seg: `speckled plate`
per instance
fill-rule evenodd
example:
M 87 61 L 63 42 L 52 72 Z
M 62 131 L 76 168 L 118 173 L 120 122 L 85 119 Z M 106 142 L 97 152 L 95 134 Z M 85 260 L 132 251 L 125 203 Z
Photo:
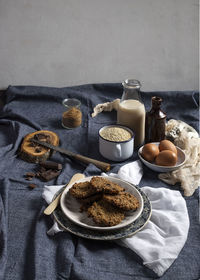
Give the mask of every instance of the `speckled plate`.
M 64 215 L 59 205 L 53 213 L 53 215 L 55 219 L 62 228 L 66 231 L 70 232 L 75 235 L 88 239 L 99 240 L 114 240 L 124 238 L 133 235 L 144 227 L 149 220 L 151 216 L 151 204 L 148 198 L 145 193 L 136 186 L 134 186 L 140 193 L 143 199 L 144 204 L 142 213 L 141 214 L 134 222 L 130 224 L 125 227 L 115 230 L 103 231 L 99 231 L 86 228 L 80 226 L 74 223 Z M 57 194 L 56 196 L 60 193 L 61 189 Z
M 80 211 L 81 203 L 76 199 L 72 196 L 71 196 L 69 192 L 70 188 L 74 185 L 75 181 L 74 183 L 68 185 L 63 192 L 60 199 L 60 206 L 62 210 L 63 213 L 73 222 L 79 225 L 80 226 L 88 228 L 88 229 L 105 231 L 118 229 L 126 226 L 130 224 L 136 220 L 141 214 L 143 209 L 143 200 L 141 195 L 139 191 L 131 184 L 126 181 L 116 178 L 107 175 L 106 179 L 114 183 L 115 183 L 124 188 L 124 189 L 135 197 L 136 197 L 139 203 L 139 207 L 134 211 L 126 211 L 126 213 L 124 219 L 118 224 L 117 225 L 108 227 L 109 226 L 97 226 L 93 220 L 92 218 L 88 217 L 88 215 L 86 211 Z M 88 177 L 86 177 L 77 181 L 76 182 L 76 183 L 85 182 L 90 182 L 90 180 L 94 177 L 92 176 Z M 102 176 L 101 176 L 97 176 L 99 177 L 106 178 Z

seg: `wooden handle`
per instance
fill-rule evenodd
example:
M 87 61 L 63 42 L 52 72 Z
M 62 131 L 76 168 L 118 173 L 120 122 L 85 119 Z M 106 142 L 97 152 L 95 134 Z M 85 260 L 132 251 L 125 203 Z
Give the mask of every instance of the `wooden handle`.
M 46 215 L 50 215 L 56 208 L 59 203 L 59 202 L 62 192 L 55 198 L 57 199 L 54 199 L 44 211 L 45 216 Z
M 91 163 L 92 163 L 102 170 L 107 172 L 108 171 L 109 171 L 111 167 L 109 163 L 104 162 L 93 159 L 82 155 L 78 154 L 75 153 L 59 147 L 54 146 L 48 143 L 33 139 L 32 140 L 32 141 L 41 145 L 49 148 L 50 149 L 57 151 L 68 156 L 77 160 L 77 161 L 81 161 L 88 164 Z
M 73 157 L 77 160 L 81 161 L 88 164 L 91 163 L 95 165 L 96 166 L 101 169 L 101 170 L 106 172 L 110 170 L 111 166 L 109 163 L 104 162 L 100 161 L 90 158 L 83 156 L 79 154 L 74 154 Z
M 47 215 L 49 215 L 55 210 L 59 203 L 60 199 L 61 196 L 64 190 L 49 204 L 49 206 L 44 210 L 44 214 Z M 73 176 L 66 186 L 66 187 L 70 184 L 76 181 L 84 178 L 85 176 L 86 175 L 79 173 L 77 173 L 74 175 Z

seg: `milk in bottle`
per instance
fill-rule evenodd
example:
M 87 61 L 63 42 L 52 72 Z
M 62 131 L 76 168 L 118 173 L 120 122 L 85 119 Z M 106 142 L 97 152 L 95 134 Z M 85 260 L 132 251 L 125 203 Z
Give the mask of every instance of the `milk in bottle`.
M 145 108 L 140 96 L 140 88 L 141 86 L 139 81 L 132 79 L 127 79 L 122 83 L 123 87 L 123 94 L 118 108 L 117 115 L 117 123 L 129 127 L 134 132 L 135 136 L 134 146 L 137 147 L 141 146 L 144 142 L 145 134 Z

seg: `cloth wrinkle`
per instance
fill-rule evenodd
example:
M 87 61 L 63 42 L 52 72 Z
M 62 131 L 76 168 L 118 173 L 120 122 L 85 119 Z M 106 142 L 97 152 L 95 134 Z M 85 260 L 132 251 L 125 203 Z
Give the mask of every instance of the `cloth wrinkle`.
M 120 245 L 127 247 L 139 254 L 139 256 L 143 259 L 143 263 L 151 263 L 151 267 L 155 263 L 155 267 L 150 268 L 154 271 L 157 267 L 162 266 L 162 271 L 157 275 L 161 276 L 165 272 L 178 256 L 186 241 L 189 227 L 189 219 L 184 199 L 179 192 L 162 188 L 155 189 L 151 187 L 146 186 L 141 189 L 147 193 L 152 204 L 152 214 L 150 220 L 143 229 L 131 237 L 124 238 L 116 242 Z M 125 165 L 120 168 L 117 174 L 111 173 L 110 174 L 102 173 L 105 177 L 109 176 L 113 176 L 127 181 L 127 174 L 130 174 L 130 180 L 138 185 L 141 180 L 143 172 L 141 170 L 142 166 L 139 160 L 132 162 Z M 44 186 L 43 198 L 47 201 L 50 201 L 54 196 L 53 192 L 60 186 Z M 166 257 L 172 259 L 168 266 L 164 262 Z M 176 248 L 174 251 L 174 243 L 176 243 Z M 179 201 L 179 206 L 174 202 Z M 145 248 L 145 251 L 141 251 L 141 248 Z M 49 232 L 52 233 L 53 226 Z M 156 198 L 156 202 L 154 199 L 154 194 Z M 183 231 L 183 224 L 185 225 Z M 159 258 L 161 260 L 156 262 Z
M 126 243 L 110 246 L 109 242 L 92 241 L 80 238 L 67 232 L 53 235 L 53 237 L 46 234 L 53 222 L 51 217 L 40 216 L 46 204 L 42 196 L 44 182 L 35 177 L 32 182 L 39 186 L 33 190 L 28 189 L 29 182 L 22 176 L 28 172 L 36 172 L 37 165 L 25 162 L 17 156 L 17 151 L 24 136 L 36 130 L 46 129 L 57 133 L 60 139 L 60 146 L 77 153 L 84 154 L 97 160 L 106 161 L 98 152 L 98 130 L 106 124 L 116 124 L 116 112 L 103 112 L 92 120 L 90 115 L 94 106 L 105 101 L 111 101 L 121 97 L 123 89 L 121 84 L 117 83 L 110 84 L 94 84 L 60 88 L 29 86 L 9 86 L 4 95 L 5 106 L 0 110 L 0 233 L 1 244 L 0 251 L 0 278 L 5 280 L 16 279 L 54 279 L 63 277 L 63 279 L 87 279 L 110 280 L 111 277 L 122 280 L 133 279 L 154 279 L 163 272 L 163 265 L 159 265 L 160 255 L 156 258 L 153 264 L 149 264 L 152 260 L 148 255 L 148 261 L 144 259 L 142 265 L 141 246 L 135 251 L 126 248 Z M 170 255 L 163 250 L 165 262 L 172 267 L 165 274 L 161 279 L 177 280 L 174 274 L 175 270 L 180 280 L 199 279 L 199 264 L 196 259 L 200 254 L 200 248 L 198 214 L 197 192 L 186 201 L 191 223 L 190 231 L 187 237 L 187 244 L 179 254 L 175 262 L 168 258 L 172 254 L 172 258 L 177 257 L 177 247 L 170 251 Z M 198 131 L 199 117 L 197 107 L 193 97 L 197 100 L 197 94 L 190 91 L 182 92 L 141 92 L 141 96 L 147 109 L 149 108 L 152 96 L 157 95 L 163 98 L 163 108 L 166 112 L 168 119 L 173 118 L 184 121 L 191 125 Z M 101 171 L 92 164 L 86 167 L 58 153 L 54 153 L 51 160 L 64 164 L 63 169 L 59 177 L 47 183 L 50 187 L 54 185 L 63 185 L 74 173 L 83 173 L 89 176 L 100 175 Z M 63 106 L 61 101 L 66 98 L 76 98 L 81 100 L 81 109 L 83 116 L 83 125 L 73 130 L 64 130 L 61 124 Z M 167 184 L 158 180 L 157 175 L 145 167 L 139 187 L 150 186 L 155 189 L 153 201 L 158 202 L 155 198 L 160 191 L 160 187 L 169 188 Z M 138 159 L 136 149 L 132 158 L 122 163 L 112 162 L 110 174 L 117 174 L 122 166 Z M 183 242 L 181 233 L 176 232 L 179 248 Z M 152 230 L 145 226 L 140 233 L 146 231 L 150 235 Z M 147 196 L 151 195 L 151 190 L 146 189 Z M 106 266 L 102 267 L 101 260 L 105 260 Z M 153 250 L 156 244 L 152 240 L 152 248 Z M 127 172 L 127 178 L 131 177 L 131 173 Z M 74 246 L 76 242 L 76 252 L 74 255 Z M 190 268 L 188 271 L 188 258 L 190 262 Z M 135 234 L 134 238 L 139 238 L 139 234 Z M 138 245 L 138 241 L 134 241 L 134 245 Z M 79 262 L 79 257 L 82 257 L 82 262 Z M 184 100 L 181 104 L 178 100 Z M 151 220 L 147 225 L 151 226 Z M 187 231 L 187 223 L 184 230 Z M 127 247 L 131 247 L 128 242 Z

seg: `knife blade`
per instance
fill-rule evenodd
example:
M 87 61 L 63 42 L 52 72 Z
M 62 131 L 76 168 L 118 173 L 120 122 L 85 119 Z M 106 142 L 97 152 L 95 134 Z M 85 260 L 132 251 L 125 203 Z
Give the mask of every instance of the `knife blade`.
M 111 166 L 109 163 L 104 162 L 94 159 L 84 156 L 80 154 L 77 154 L 68 150 L 61 148 L 45 142 L 43 141 L 38 140 L 33 138 L 31 141 L 38 144 L 50 149 L 56 151 L 69 157 L 76 160 L 87 164 L 92 163 L 103 171 L 107 172 L 108 171 L 110 170 Z

